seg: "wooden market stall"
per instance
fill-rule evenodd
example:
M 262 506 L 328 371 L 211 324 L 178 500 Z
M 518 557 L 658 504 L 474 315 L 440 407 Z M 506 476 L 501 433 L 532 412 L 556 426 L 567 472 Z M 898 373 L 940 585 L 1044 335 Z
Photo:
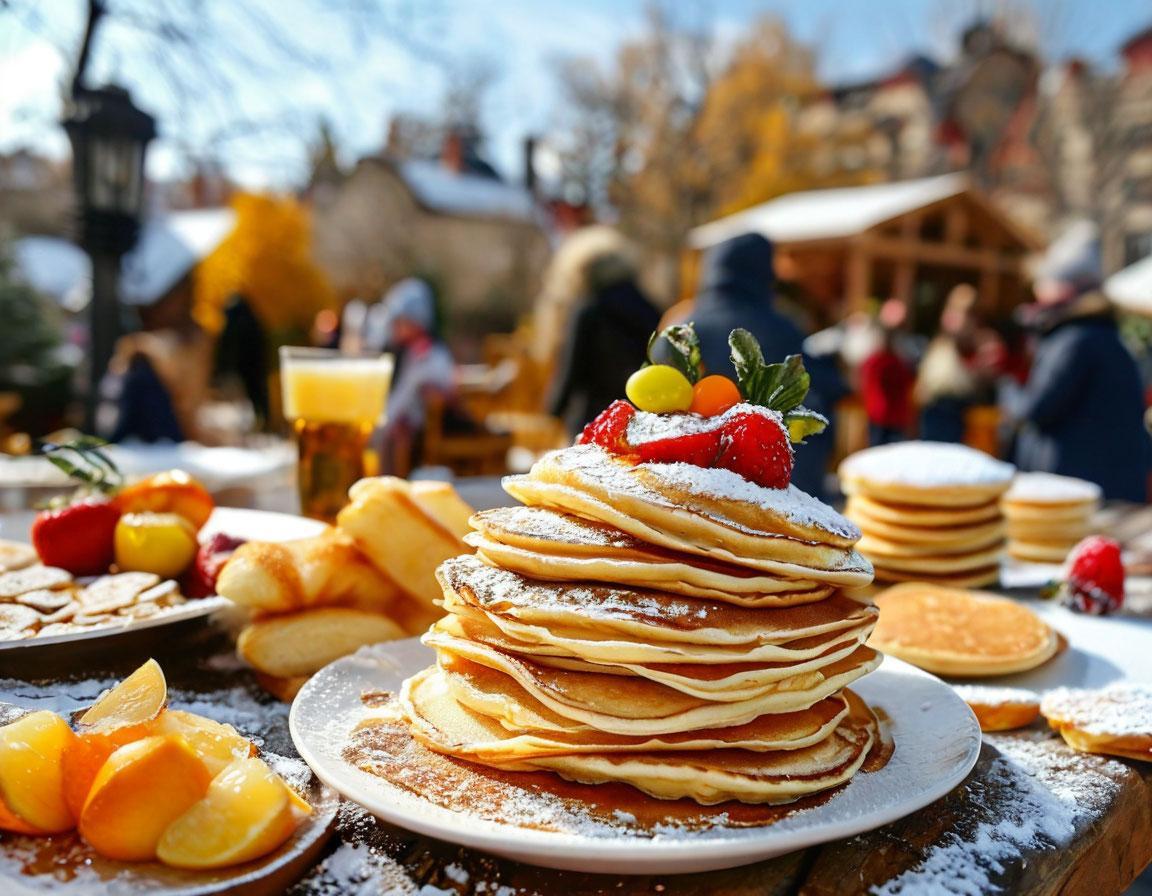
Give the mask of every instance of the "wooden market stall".
M 1042 245 L 973 187 L 963 173 L 935 177 L 890 183 L 792 193 L 693 229 L 688 240 L 693 250 L 705 250 L 741 233 L 758 232 L 775 242 L 777 277 L 792 290 L 818 326 L 831 324 L 875 299 L 899 298 L 908 304 L 915 330 L 933 332 L 947 291 L 959 283 L 969 283 L 979 291 L 979 307 L 990 320 L 1001 319 L 1026 298 L 1025 258 Z

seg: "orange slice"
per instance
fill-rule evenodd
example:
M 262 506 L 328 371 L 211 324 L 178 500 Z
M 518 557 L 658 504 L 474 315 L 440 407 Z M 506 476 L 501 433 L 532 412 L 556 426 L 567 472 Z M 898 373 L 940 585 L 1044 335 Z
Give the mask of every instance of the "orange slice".
M 256 756 L 256 747 L 241 735 L 231 726 L 190 712 L 179 710 L 165 710 L 150 728 L 153 734 L 177 734 L 182 736 L 197 755 L 207 766 L 214 777 L 236 759 Z
M 101 695 L 97 700 L 77 721 L 81 731 L 104 734 L 131 726 L 143 725 L 156 719 L 164 709 L 167 701 L 167 689 L 163 671 L 155 659 L 150 659 L 129 676 Z
M 147 861 L 155 858 L 157 844 L 167 827 L 203 797 L 211 781 L 209 770 L 181 736 L 162 735 L 144 738 L 121 747 L 112 753 L 96 775 L 79 819 L 80 834 L 93 848 L 106 857 L 126 861 Z
M 28 714 L 0 729 L 0 828 L 25 833 L 57 833 L 74 828 L 75 820 L 65 800 L 62 757 L 76 737 L 63 719 L 50 711 L 40 711 Z
M 243 758 L 234 761 L 214 779 L 205 796 L 168 827 L 158 843 L 157 854 L 161 861 L 176 867 L 194 869 L 220 868 L 253 860 L 273 851 L 288 839 L 299 823 L 312 810 L 259 758 Z

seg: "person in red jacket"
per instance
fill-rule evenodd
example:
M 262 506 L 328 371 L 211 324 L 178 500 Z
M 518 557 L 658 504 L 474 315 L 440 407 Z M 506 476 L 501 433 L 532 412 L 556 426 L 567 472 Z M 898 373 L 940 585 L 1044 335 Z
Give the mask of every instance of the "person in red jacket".
M 893 299 L 885 303 L 879 314 L 884 336 L 880 347 L 864 361 L 859 370 L 859 382 L 865 410 L 869 423 L 869 438 L 871 446 L 885 444 L 904 439 L 911 420 L 911 393 L 915 383 L 915 373 L 911 365 L 896 349 L 896 334 L 905 314 L 903 303 Z

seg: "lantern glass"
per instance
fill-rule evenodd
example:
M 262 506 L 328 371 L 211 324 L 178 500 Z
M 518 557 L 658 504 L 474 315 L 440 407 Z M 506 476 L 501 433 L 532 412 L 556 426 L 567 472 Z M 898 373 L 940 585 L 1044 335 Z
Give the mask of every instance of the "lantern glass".
M 88 148 L 88 168 L 86 204 L 92 211 L 117 213 L 135 217 L 140 214 L 142 205 L 142 178 L 144 144 L 132 139 L 96 135 L 91 138 Z

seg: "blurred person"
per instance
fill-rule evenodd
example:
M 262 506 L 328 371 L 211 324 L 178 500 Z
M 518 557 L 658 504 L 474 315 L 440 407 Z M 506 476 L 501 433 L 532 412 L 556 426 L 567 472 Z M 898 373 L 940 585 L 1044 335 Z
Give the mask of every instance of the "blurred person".
M 803 354 L 804 336 L 798 326 L 774 308 L 774 253 L 772 243 L 761 235 L 749 233 L 733 238 L 714 247 L 704 259 L 696 298 L 680 323 L 692 320 L 700 340 L 703 364 L 707 373 L 718 373 L 735 378 L 728 339 L 732 329 L 743 328 L 752 333 L 760 343 L 765 359 L 770 362 L 782 361 L 789 354 Z M 796 486 L 817 497 L 824 495 L 824 482 L 835 441 L 833 434 L 833 413 L 836 403 L 848 391 L 831 357 L 805 355 L 804 360 L 811 377 L 811 386 L 804 404 L 829 418 L 829 428 L 797 448 L 792 480 Z
M 871 445 L 882 445 L 904 439 L 911 421 L 911 394 L 916 378 L 914 370 L 898 349 L 898 334 L 907 314 L 905 305 L 897 299 L 889 299 L 882 307 L 878 318 L 882 328 L 882 340 L 877 350 L 867 357 L 860 367 L 860 389 L 869 425 L 869 440 Z
M 267 340 L 263 325 L 247 300 L 237 293 L 229 302 L 224 312 L 225 324 L 217 340 L 215 356 L 215 377 L 222 380 L 235 379 L 239 381 L 250 404 L 258 427 L 262 428 L 268 420 L 269 412 Z
M 368 305 L 362 300 L 358 298 L 353 298 L 346 303 L 341 313 L 338 344 L 341 351 L 346 354 L 359 354 L 364 347 L 363 338 L 368 311 Z
M 568 293 L 571 311 L 567 323 L 567 334 L 562 344 L 557 346 L 558 357 L 549 400 L 549 412 L 563 420 L 570 434 L 575 436 L 611 402 L 624 396 L 627 379 L 644 361 L 649 338 L 659 325 L 659 312 L 638 285 L 636 267 L 626 243 L 613 240 L 601 232 L 590 246 L 578 244 L 579 265 L 568 259 L 560 266 L 569 273 Z M 555 283 L 550 314 L 560 314 L 560 291 Z M 548 334 L 542 331 L 541 338 L 547 340 Z
M 395 373 L 388 401 L 387 420 L 382 429 L 385 465 L 390 470 L 406 470 L 409 461 L 415 455 L 426 420 L 428 403 L 434 398 L 443 404 L 446 414 L 445 429 L 452 430 L 459 415 L 455 408 L 455 362 L 449 349 L 436 332 L 435 299 L 430 285 L 421 279 L 407 278 L 394 285 L 384 297 L 385 319 L 380 325 L 387 348 L 395 353 Z
M 1087 479 L 1101 486 L 1105 498 L 1144 502 L 1147 496 L 1147 477 L 1152 449 L 1143 421 L 1145 406 L 1142 386 L 1135 361 L 1121 341 L 1113 309 L 1099 288 L 1103 274 L 1096 226 L 1082 220 L 1052 244 L 1039 267 L 1033 286 L 1036 303 L 1023 310 L 1026 319 L 1038 336 L 1033 366 L 1014 412 L 1021 425 L 1015 455 L 1017 464 L 1022 470 L 1050 472 Z
M 976 329 L 974 310 L 977 294 L 970 284 L 959 284 L 950 291 L 941 316 L 939 330 L 930 342 L 920 364 L 914 390 L 914 397 L 920 409 L 919 434 L 923 440 L 960 443 L 964 442 L 966 413 L 977 401 L 980 388 L 979 379 L 965 357 L 970 352 Z

